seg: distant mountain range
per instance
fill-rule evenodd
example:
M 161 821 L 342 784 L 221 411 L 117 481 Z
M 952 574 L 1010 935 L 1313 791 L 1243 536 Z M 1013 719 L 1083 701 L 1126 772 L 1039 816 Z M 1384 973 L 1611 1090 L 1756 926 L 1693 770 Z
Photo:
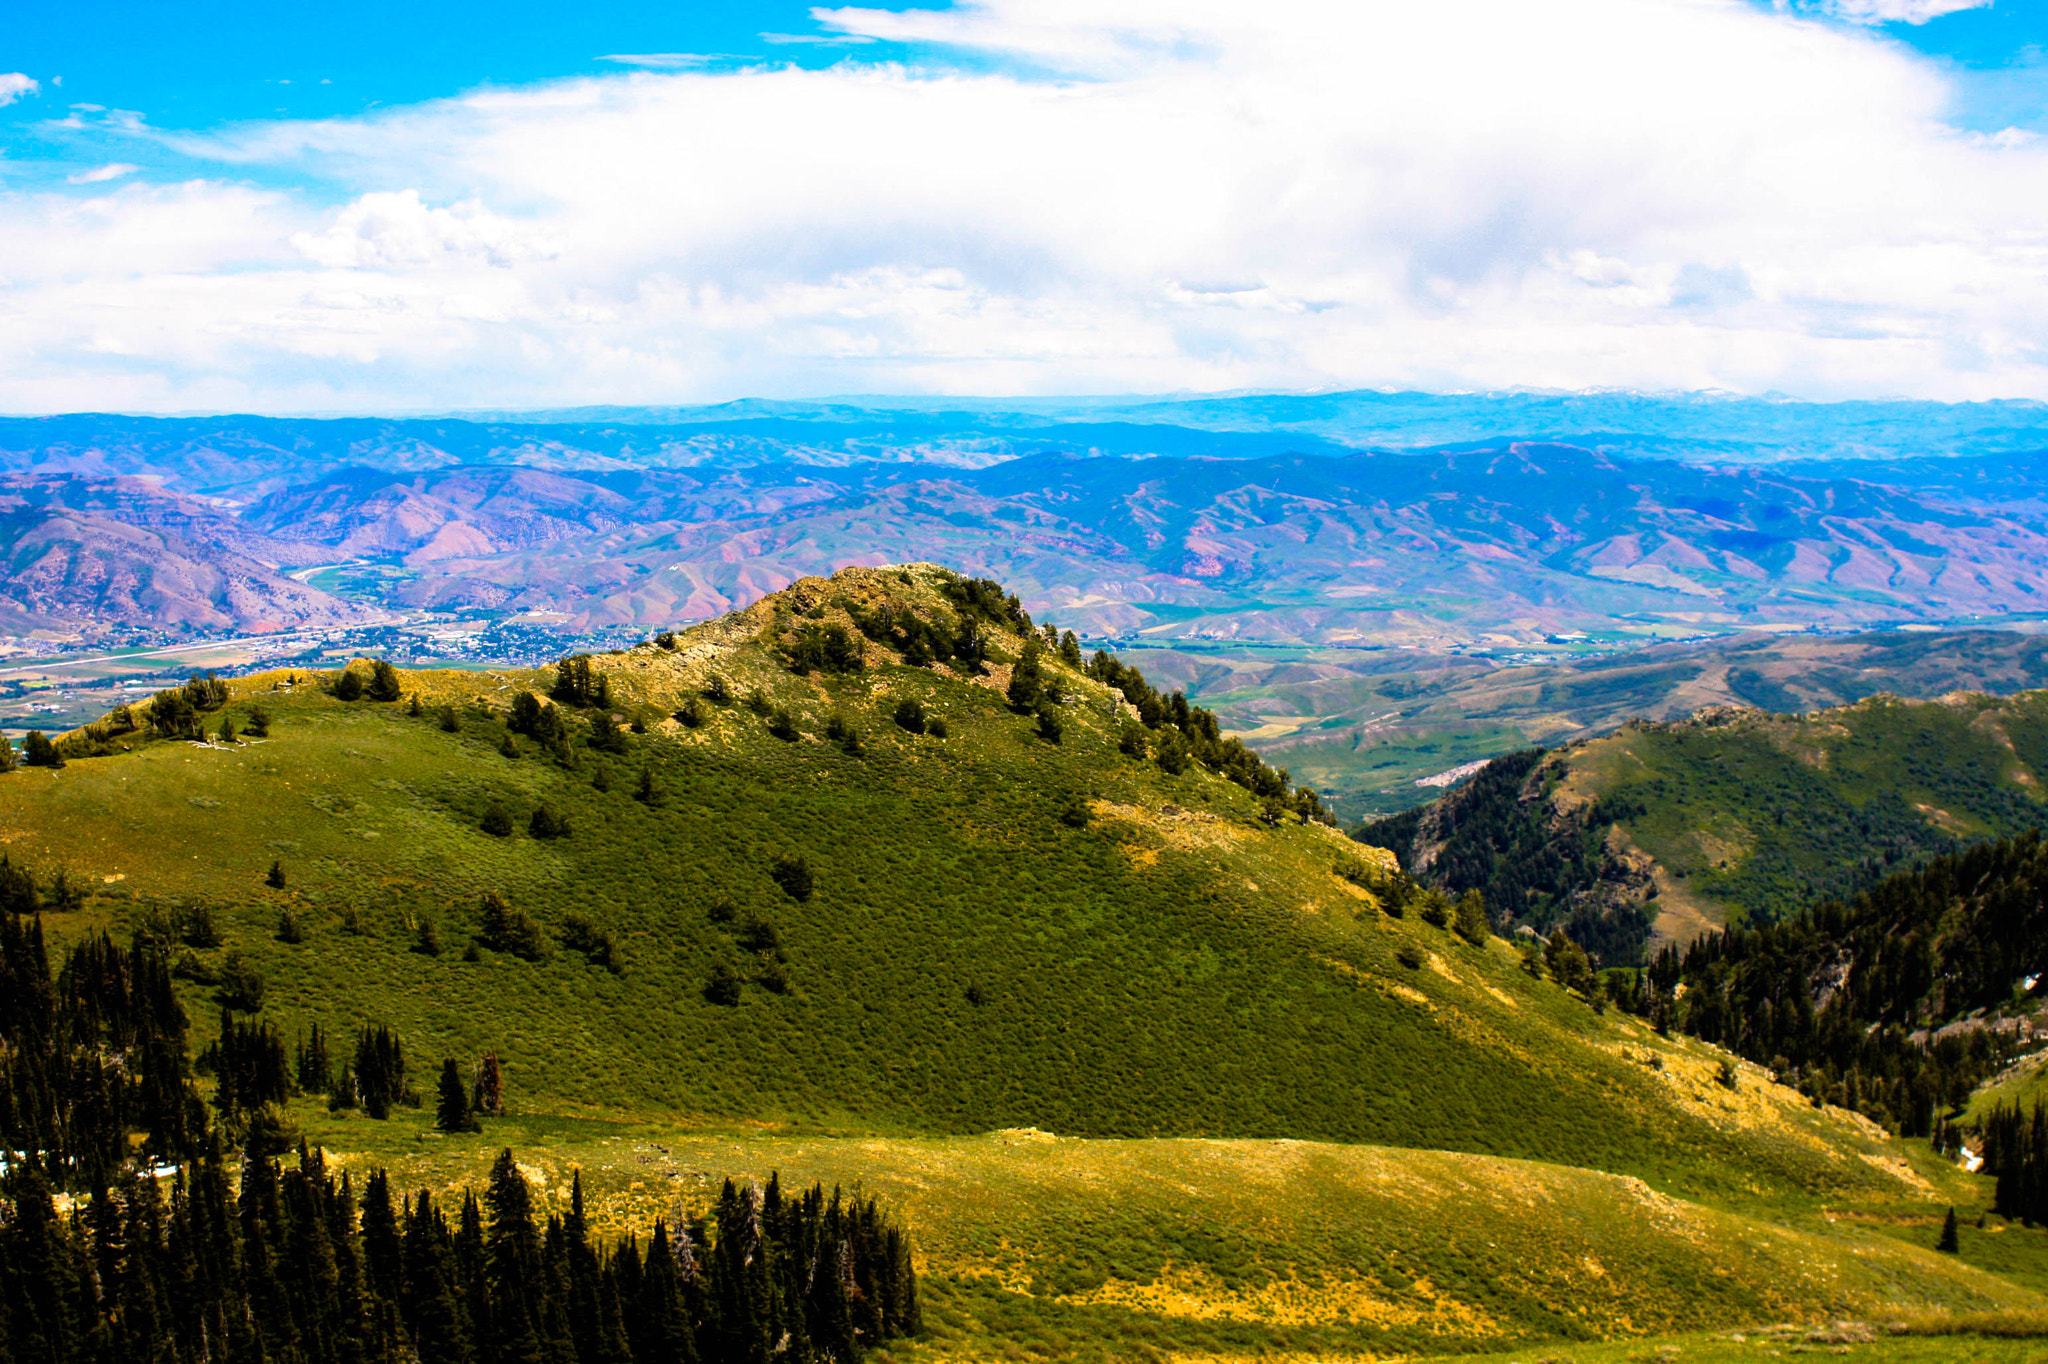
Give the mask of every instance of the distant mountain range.
M 132 630 L 196 633 L 349 622 L 390 607 L 505 614 L 539 612 L 571 629 L 672 626 L 745 604 L 802 576 L 848 564 L 938 559 L 1015 583 L 1031 606 L 1095 637 L 1515 647 L 1561 632 L 1641 638 L 1775 628 L 1876 626 L 2048 612 L 2047 456 L 2041 404 L 1802 404 L 1710 397 L 1346 395 L 948 407 L 895 400 L 416 419 L 140 418 L 94 415 L 0 420 L 0 632 L 104 640 Z M 384 565 L 371 590 L 302 570 L 351 561 Z M 1559 436 L 1596 423 L 1636 434 Z M 1403 448 L 1458 431 L 1463 443 Z

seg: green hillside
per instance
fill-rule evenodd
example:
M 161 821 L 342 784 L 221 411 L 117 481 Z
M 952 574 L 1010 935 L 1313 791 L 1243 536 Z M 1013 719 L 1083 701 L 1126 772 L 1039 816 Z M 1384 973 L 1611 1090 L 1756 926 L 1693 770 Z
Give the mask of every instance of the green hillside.
M 2044 813 L 2040 772 L 2048 769 L 2048 691 L 2001 698 L 1965 693 L 1925 702 L 1881 695 L 1843 707 L 1790 717 L 1721 706 L 1673 723 L 1632 723 L 1602 738 L 1505 759 L 1428 807 L 1367 824 L 1359 837 L 1394 849 L 1426 878 L 1453 891 L 1480 886 L 1497 913 L 1545 932 L 1559 924 L 1616 965 L 1639 961 L 1651 938 L 1682 943 L 1714 924 L 1775 922 L 1823 899 L 1846 898 L 1898 865 L 1983 837 L 2010 836 L 2038 826 Z
M 1214 738 L 1202 716 L 1049 646 L 1038 661 L 1050 699 L 1010 704 L 1031 624 L 1002 599 L 922 566 L 809 579 L 745 612 L 563 672 L 395 674 L 396 701 L 342 700 L 334 674 L 239 678 L 197 722 L 268 735 L 200 745 L 118 717 L 68 739 L 69 764 L 0 776 L 0 844 L 15 863 L 90 893 L 44 920 L 58 948 L 100 930 L 173 939 L 199 1046 L 216 1034 L 216 980 L 234 963 L 263 977 L 261 1019 L 290 1039 L 389 1024 L 422 1077 L 446 1058 L 502 1057 L 510 1115 L 477 1140 L 426 1136 L 427 1117 L 406 1108 L 382 1122 L 298 1098 L 290 1117 L 344 1159 L 374 1159 L 424 1180 L 474 1178 L 476 1160 L 507 1143 L 581 1163 L 621 1202 L 686 1194 L 689 1169 L 768 1170 L 895 1187 L 925 1225 L 930 1291 L 956 1346 L 1024 1328 L 1163 1344 L 1200 1333 L 1220 1353 L 1372 1346 L 1441 1290 L 1449 1315 L 1418 1331 L 1456 1341 L 1675 1328 L 1896 1298 L 1934 1306 L 2028 1305 L 2031 1293 L 1910 1248 L 1878 1253 L 1819 1216 L 1822 1204 L 1879 1207 L 1915 1223 L 1978 1192 L 1960 1173 L 1746 1067 L 1722 1080 L 1720 1054 L 1532 978 L 1505 941 L 1468 942 L 1422 913 L 1381 908 L 1385 860 L 1310 819 L 1315 808 Z M 1227 1151 L 1254 1165 L 1306 1166 L 1300 1210 L 1251 1239 L 1245 1211 L 1195 1215 L 1175 1202 L 1240 1179 L 1203 1164 Z M 1612 1280 L 1562 1319 L 1543 1269 L 1502 1299 L 1474 1255 L 1480 1227 L 1544 1265 L 1598 1261 Z M 995 1131 L 1056 1132 L 1061 1171 L 1033 1173 Z M 1533 1222 L 1478 1191 L 1520 1181 L 1551 1210 Z M 1341 1285 L 1288 1318 L 1270 1295 L 1297 1279 Z M 1383 1189 L 1413 1183 L 1448 1212 L 1421 1224 Z M 1399 1228 L 1417 1267 L 1361 1276 Z M 1680 1242 L 1726 1244 L 1731 1267 L 1708 1279 Z M 1554 1214 L 1582 1227 L 1586 1247 L 1539 1241 Z M 1365 1171 L 1383 1192 L 1315 1199 Z M 1025 1260 L 1053 1276 L 1037 1286 L 1016 1277 Z

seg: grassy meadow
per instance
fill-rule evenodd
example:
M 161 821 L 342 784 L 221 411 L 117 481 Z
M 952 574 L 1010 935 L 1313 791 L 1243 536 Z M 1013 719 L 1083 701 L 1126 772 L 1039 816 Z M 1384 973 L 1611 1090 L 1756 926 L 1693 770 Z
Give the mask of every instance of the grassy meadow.
M 1375 855 L 1322 826 L 1268 822 L 1252 795 L 1196 765 L 1178 776 L 1118 748 L 1125 711 L 1108 689 L 1048 659 L 1068 699 L 1058 743 L 1003 700 L 1017 638 L 999 638 L 988 677 L 906 666 L 872 646 L 860 672 L 795 674 L 774 650 L 798 623 L 844 621 L 847 601 L 943 611 L 929 569 L 819 579 L 676 640 L 600 657 L 616 714 L 645 728 L 604 753 L 579 718 L 568 764 L 505 728 L 512 701 L 548 673 L 403 673 L 407 703 L 344 702 L 304 672 L 236 679 L 222 718 L 269 712 L 269 738 L 227 746 L 121 736 L 107 755 L 0 777 L 0 848 L 46 875 L 60 868 L 93 890 L 82 910 L 45 918 L 56 943 L 209 913 L 221 942 L 189 949 L 200 976 L 237 954 L 266 979 L 263 1019 L 290 1040 L 316 1024 L 343 1040 L 368 1023 L 396 1028 L 429 1106 L 379 1122 L 300 1098 L 291 1113 L 305 1135 L 350 1162 L 390 1164 L 412 1187 L 473 1182 L 499 1148 L 512 1145 L 558 1198 L 570 1168 L 587 1170 L 600 1218 L 622 1220 L 698 1199 L 728 1172 L 863 1186 L 903 1209 L 920 1241 L 934 1335 L 906 1358 L 1330 1357 L 1482 1348 L 1902 1307 L 1925 1312 L 2042 1307 L 2030 1285 L 1896 1231 L 1982 1201 L 1982 1183 L 1838 1110 L 1818 1110 L 1747 1064 L 1721 1083 L 1722 1053 L 1587 1004 L 1526 974 L 1506 942 L 1473 945 L 1416 917 L 1394 918 L 1340 869 Z M 445 1055 L 468 1064 L 488 1049 L 503 1057 L 510 1113 L 476 1139 L 431 1133 L 431 1078 Z M 536 920 L 553 944 L 539 961 L 472 946 L 487 892 Z M 615 971 L 563 942 L 579 915 L 616 944 Z M 905 698 L 946 722 L 946 737 L 909 733 L 888 718 Z M 200 1045 L 217 1027 L 211 989 L 184 984 Z M 569 820 L 567 837 L 532 837 L 529 818 L 541 805 Z M 770 873 L 799 857 L 813 877 L 798 899 Z M 720 968 L 743 981 L 736 1005 L 706 998 Z M 482 829 L 493 805 L 511 815 L 509 836 Z M 790 739 L 742 700 L 792 718 Z M 738 700 L 704 700 L 715 674 Z M 442 950 L 415 950 L 429 920 Z

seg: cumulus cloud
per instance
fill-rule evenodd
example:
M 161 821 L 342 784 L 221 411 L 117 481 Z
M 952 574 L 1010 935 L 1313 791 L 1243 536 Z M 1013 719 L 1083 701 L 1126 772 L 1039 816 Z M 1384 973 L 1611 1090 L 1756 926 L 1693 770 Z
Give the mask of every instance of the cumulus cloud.
M 0 108 L 26 96 L 34 94 L 39 90 L 39 83 L 25 74 L 18 72 L 0 73 Z
M 929 54 L 914 64 L 850 55 L 827 69 L 641 70 L 466 97 L 349 120 L 271 123 L 178 142 L 185 154 L 246 167 L 281 166 L 335 190 L 256 196 L 225 181 L 107 195 L 95 208 L 0 200 L 10 327 L 0 334 L 0 409 L 94 405 L 340 407 L 542 404 L 890 390 L 1054 392 L 1394 385 L 1445 388 L 1607 385 L 1953 397 L 2040 393 L 2048 379 L 2048 147 L 1955 132 L 1942 73 L 1892 42 L 1732 0 L 1459 0 L 1424 7 L 1388 0 L 981 0 L 938 11 L 820 10 L 831 34 Z M 101 246 L 169 216 L 222 233 L 176 271 Z
M 505 220 L 472 201 L 445 208 L 428 207 L 417 190 L 366 193 L 342 210 L 323 231 L 294 234 L 292 245 L 316 264 L 336 268 L 410 268 L 457 262 L 483 263 L 501 268 L 554 256 L 558 247 L 544 234 Z

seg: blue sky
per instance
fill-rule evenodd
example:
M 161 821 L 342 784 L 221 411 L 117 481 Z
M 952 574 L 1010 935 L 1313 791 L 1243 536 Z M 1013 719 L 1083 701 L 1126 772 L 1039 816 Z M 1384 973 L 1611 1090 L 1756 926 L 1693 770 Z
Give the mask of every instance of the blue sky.
M 2003 0 L 1455 0 L 996 0 L 819 11 L 797 4 L 351 3 L 98 3 L 16 6 L 0 29 L 0 408 L 349 410 L 815 394 L 856 390 L 1058 392 L 1363 386 L 1724 388 L 1827 396 L 2048 397 L 2048 310 L 2048 5 Z
M 243 0 L 93 0 L 78 4 L 17 4 L 0 31 L 0 62 L 45 83 L 46 106 L 83 102 L 143 112 L 157 126 L 196 129 L 236 121 L 277 117 L 328 118 L 453 95 L 484 85 L 516 85 L 620 70 L 612 55 L 681 54 L 817 66 L 839 59 L 841 44 L 787 41 L 822 36 L 803 3 L 564 3 L 552 0 L 352 0 L 346 4 L 281 5 Z

